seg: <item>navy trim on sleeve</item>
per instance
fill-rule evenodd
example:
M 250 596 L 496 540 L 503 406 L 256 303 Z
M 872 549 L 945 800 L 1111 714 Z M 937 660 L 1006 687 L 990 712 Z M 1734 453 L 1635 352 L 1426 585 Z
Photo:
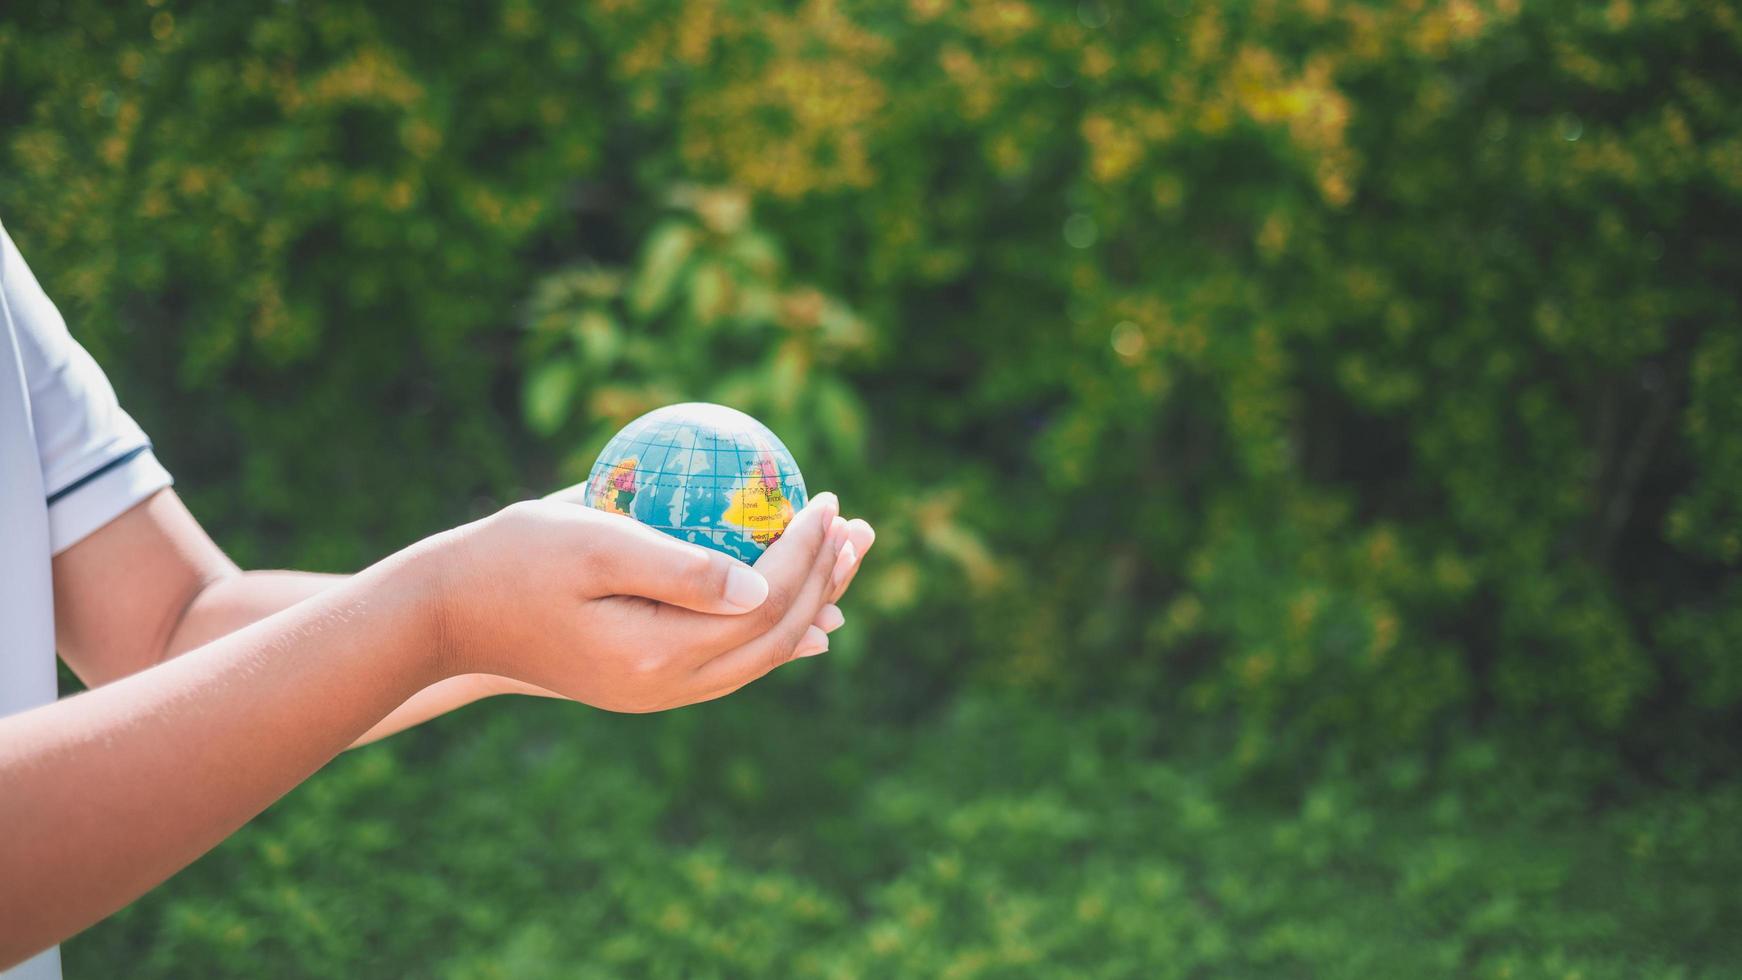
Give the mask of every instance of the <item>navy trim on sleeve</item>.
M 46 505 L 51 506 L 63 498 L 103 475 L 131 461 L 142 454 L 151 450 L 152 446 L 148 443 L 131 450 L 109 461 L 48 496 Z

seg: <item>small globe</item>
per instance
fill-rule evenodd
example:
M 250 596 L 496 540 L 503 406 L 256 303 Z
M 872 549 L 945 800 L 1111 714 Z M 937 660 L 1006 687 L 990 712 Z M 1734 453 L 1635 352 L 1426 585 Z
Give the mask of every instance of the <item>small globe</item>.
M 789 450 L 767 427 L 749 415 L 719 404 L 684 403 L 653 410 L 628 424 L 608 442 L 589 473 L 585 502 L 596 509 L 628 516 L 681 539 L 752 563 L 778 538 L 808 499 L 804 481 Z

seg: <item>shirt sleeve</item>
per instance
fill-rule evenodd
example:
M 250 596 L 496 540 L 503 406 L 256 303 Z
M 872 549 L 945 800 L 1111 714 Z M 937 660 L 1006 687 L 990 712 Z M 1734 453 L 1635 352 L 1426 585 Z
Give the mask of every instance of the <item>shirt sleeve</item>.
M 8 234 L 0 228 L 0 301 L 15 330 L 29 396 L 29 409 L 47 500 L 52 552 L 62 552 L 173 481 L 155 457 L 144 432 L 119 405 L 110 382 L 85 349 L 71 336 L 61 315 L 43 291 Z

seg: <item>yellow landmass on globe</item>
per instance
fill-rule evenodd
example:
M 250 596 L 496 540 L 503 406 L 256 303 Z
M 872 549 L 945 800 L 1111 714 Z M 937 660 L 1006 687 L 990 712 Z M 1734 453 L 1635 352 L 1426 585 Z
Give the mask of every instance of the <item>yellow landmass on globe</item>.
M 771 461 L 750 467 L 748 483 L 732 492 L 731 501 L 721 519 L 725 523 L 744 528 L 755 543 L 766 547 L 778 538 L 793 518 L 794 510 L 781 489 L 777 473 Z

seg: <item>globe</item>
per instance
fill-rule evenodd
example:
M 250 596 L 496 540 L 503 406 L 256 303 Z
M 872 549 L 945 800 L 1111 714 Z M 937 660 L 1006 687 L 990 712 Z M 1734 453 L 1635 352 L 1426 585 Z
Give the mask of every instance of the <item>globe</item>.
M 627 516 L 679 538 L 752 563 L 777 539 L 808 499 L 804 481 L 790 451 L 765 425 L 743 412 L 711 403 L 683 403 L 660 408 L 631 421 L 608 442 L 590 471 L 584 501 L 596 509 Z

